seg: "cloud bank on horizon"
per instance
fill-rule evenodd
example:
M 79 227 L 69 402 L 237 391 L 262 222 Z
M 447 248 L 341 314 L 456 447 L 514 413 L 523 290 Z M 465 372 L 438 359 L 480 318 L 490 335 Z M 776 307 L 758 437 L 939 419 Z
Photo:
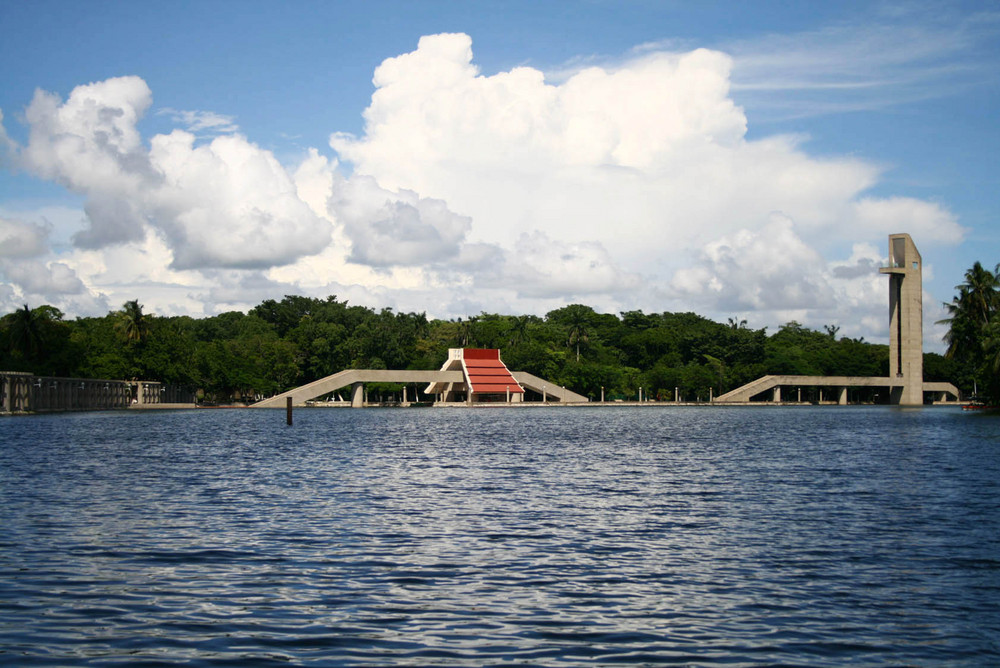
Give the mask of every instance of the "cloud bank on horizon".
M 74 315 L 101 314 L 136 296 L 157 314 L 206 314 L 248 307 L 283 294 L 336 295 L 354 302 L 453 317 L 488 312 L 539 313 L 576 301 L 604 310 L 693 311 L 712 317 L 752 313 L 752 326 L 776 325 L 794 319 L 815 326 L 840 323 L 842 334 L 879 339 L 885 327 L 886 283 L 877 273 L 887 234 L 906 231 L 922 246 L 959 244 L 965 232 L 951 212 L 940 204 L 910 197 L 870 195 L 882 176 L 880 166 L 854 157 L 809 156 L 801 137 L 779 135 L 748 139 L 748 117 L 731 96 L 733 57 L 717 50 L 647 50 L 615 66 L 588 66 L 550 81 L 542 71 L 525 65 L 485 76 L 475 64 L 470 36 L 461 33 L 423 36 L 414 51 L 385 59 L 376 70 L 361 137 L 330 130 L 330 156 L 315 147 L 291 164 L 242 134 L 233 118 L 209 112 L 157 111 L 183 127 L 144 138 L 139 125 L 153 105 L 153 90 L 137 75 L 78 85 L 65 98 L 39 90 L 24 112 L 28 140 L 18 144 L 0 127 L 0 144 L 13 167 L 60 185 L 82 198 L 83 212 L 53 211 L 30 220 L 0 213 L 0 307 L 9 312 L 23 303 L 50 303 Z

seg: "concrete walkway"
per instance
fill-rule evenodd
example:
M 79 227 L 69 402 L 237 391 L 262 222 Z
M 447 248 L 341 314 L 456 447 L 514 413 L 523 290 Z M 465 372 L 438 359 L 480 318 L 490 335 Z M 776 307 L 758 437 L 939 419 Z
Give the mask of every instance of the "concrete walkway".
M 363 384 L 368 383 L 412 383 L 416 384 L 445 383 L 465 383 L 463 371 L 381 370 L 352 369 L 343 371 L 288 391 L 253 404 L 252 408 L 282 408 L 286 406 L 287 399 L 291 397 L 293 406 L 303 406 L 308 401 L 348 386 L 352 387 L 351 406 L 360 408 L 363 404 Z M 513 377 L 523 386 L 543 395 L 547 400 L 570 403 L 581 402 L 588 402 L 588 398 L 526 372 L 512 372 Z
M 770 401 L 782 402 L 782 388 L 798 388 L 807 387 L 834 388 L 836 392 L 836 403 L 847 404 L 847 388 L 874 387 L 884 388 L 894 397 L 894 388 L 901 387 L 903 383 L 895 383 L 888 377 L 845 376 L 767 375 L 713 399 L 715 403 L 743 403 L 750 402 L 752 397 L 771 391 Z M 938 401 L 947 401 L 950 394 L 951 401 L 959 401 L 959 391 L 953 384 L 944 382 L 923 382 L 923 392 L 935 392 Z

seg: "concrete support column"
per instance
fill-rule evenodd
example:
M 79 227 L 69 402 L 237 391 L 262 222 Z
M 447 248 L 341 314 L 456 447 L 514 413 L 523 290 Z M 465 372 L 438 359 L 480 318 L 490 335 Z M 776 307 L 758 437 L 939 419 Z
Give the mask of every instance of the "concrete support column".
M 364 383 L 360 382 L 356 382 L 351 385 L 351 404 L 352 408 L 360 408 L 364 407 Z
M 679 387 L 675 387 L 675 394 L 674 392 L 675 399 L 675 403 L 679 403 L 680 402 L 680 398 Z
M 890 342 L 889 351 L 889 376 L 898 386 L 892 388 L 891 402 L 906 405 L 919 405 L 923 404 L 922 303 L 922 258 L 908 234 L 889 234 L 889 265 L 880 269 L 880 273 L 889 275 Z
M 407 389 L 405 385 L 403 386 L 402 395 L 402 402 L 404 405 L 407 404 Z
M 3 411 L 8 413 L 12 412 L 12 408 L 13 404 L 12 399 L 13 382 L 11 376 L 3 376 Z
M 848 390 L 847 386 L 839 388 L 838 405 L 847 405 Z
M 772 401 L 775 403 L 781 403 L 781 386 L 774 386 L 772 393 Z

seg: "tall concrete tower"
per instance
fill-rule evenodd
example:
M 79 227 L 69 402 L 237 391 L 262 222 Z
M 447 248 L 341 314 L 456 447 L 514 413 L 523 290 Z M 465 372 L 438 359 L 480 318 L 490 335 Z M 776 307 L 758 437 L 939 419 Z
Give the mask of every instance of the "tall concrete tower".
M 922 300 L 922 259 L 909 234 L 894 234 L 889 236 L 889 266 L 880 268 L 880 273 L 889 274 L 890 340 L 890 361 L 891 403 L 903 405 L 923 405 Z

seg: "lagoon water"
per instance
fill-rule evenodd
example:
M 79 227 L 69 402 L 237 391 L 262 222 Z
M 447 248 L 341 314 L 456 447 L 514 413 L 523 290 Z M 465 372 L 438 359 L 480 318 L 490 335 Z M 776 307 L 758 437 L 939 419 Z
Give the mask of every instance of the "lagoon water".
M 289 428 L 283 411 L 106 412 L 0 419 L 0 665 L 663 665 L 997 665 L 1000 661 L 1000 419 L 948 410 L 853 407 L 298 410 Z

